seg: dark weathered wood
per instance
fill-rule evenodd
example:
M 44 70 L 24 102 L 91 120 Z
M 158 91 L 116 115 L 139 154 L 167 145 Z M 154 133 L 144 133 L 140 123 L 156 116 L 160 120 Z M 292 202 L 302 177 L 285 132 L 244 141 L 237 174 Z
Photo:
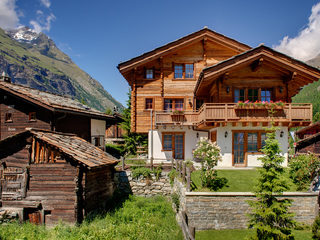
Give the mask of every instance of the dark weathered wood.
M 189 192 L 190 192 L 191 188 L 191 170 L 189 167 L 185 170 L 187 170 L 187 180 L 186 191 Z

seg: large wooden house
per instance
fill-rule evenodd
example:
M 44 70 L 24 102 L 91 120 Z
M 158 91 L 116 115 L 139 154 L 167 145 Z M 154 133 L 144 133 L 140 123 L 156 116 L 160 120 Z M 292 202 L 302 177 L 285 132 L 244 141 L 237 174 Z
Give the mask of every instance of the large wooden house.
M 19 214 L 20 219 L 38 223 L 44 223 L 48 225 L 58 223 L 60 220 L 72 223 L 77 222 L 81 223 L 84 218 L 88 213 L 101 207 L 105 207 L 112 196 L 115 188 L 113 179 L 114 167 L 118 162 L 102 150 L 79 137 L 73 134 L 60 133 L 42 130 L 30 129 L 6 138 L 0 141 L 0 175 L 1 179 L 0 192 L 0 203 L 4 209 L 14 208 Z
M 274 117 L 275 125 L 279 127 L 276 134 L 281 144 L 283 155 L 287 157 L 288 141 L 288 130 L 292 127 L 309 125 L 312 120 L 312 104 L 291 104 L 291 98 L 299 92 L 300 88 L 320 78 L 319 70 L 263 45 L 253 48 L 206 28 L 196 32 L 127 61 L 120 63 L 118 69 L 131 87 L 132 131 L 144 134 L 149 134 L 149 159 L 193 159 L 192 153 L 201 135 L 217 142 L 221 149 L 223 161 L 218 163 L 219 166 L 259 166 L 258 157 L 262 154 L 260 150 L 265 142 L 266 134 L 264 129 L 271 121 L 268 111 L 272 102 L 279 102 Z
M 116 118 L 91 108 L 67 97 L 62 96 L 15 84 L 10 81 L 10 77 L 3 75 L 0 78 L 0 140 L 8 137 L 25 130 L 25 128 L 34 128 L 69 133 L 73 133 L 86 140 L 103 149 L 104 147 L 105 135 L 106 127 L 112 125 L 117 122 Z

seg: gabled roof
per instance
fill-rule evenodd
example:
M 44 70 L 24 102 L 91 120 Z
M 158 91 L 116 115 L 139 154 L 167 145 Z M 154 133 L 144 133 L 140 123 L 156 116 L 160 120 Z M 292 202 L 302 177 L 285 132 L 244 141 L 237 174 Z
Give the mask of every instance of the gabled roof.
M 296 143 L 296 151 L 297 151 L 306 147 L 316 142 L 320 141 L 320 133 L 316 133 L 318 134 L 315 134 L 309 137 L 305 138 L 301 140 Z
M 306 131 L 317 127 L 320 128 L 320 122 L 315 122 L 317 123 L 314 123 L 297 131 L 296 130 L 296 134 L 300 134 L 306 132 Z
M 16 84 L 0 81 L 0 89 L 1 89 L 19 98 L 29 102 L 36 105 L 43 107 L 53 112 L 65 112 L 82 115 L 88 115 L 94 118 L 115 120 L 115 117 L 111 116 L 89 107 L 67 97 L 47 92 L 28 87 Z
M 99 167 L 107 165 L 116 165 L 119 161 L 99 148 L 95 146 L 81 138 L 73 134 L 60 133 L 43 130 L 34 129 L 30 129 L 25 131 L 9 137 L 0 141 L 0 151 L 6 148 L 7 144 L 11 144 L 12 141 L 17 141 L 16 138 L 26 138 L 31 136 L 38 140 L 42 141 L 57 150 L 62 154 L 67 156 L 79 164 L 83 165 L 87 168 L 92 168 Z
M 320 77 L 320 70 L 316 68 L 312 67 L 301 61 L 297 60 L 263 45 L 252 49 L 240 54 L 221 62 L 209 67 L 205 68 L 200 75 L 197 81 L 194 92 L 196 94 L 202 90 L 200 88 L 207 89 L 207 84 L 221 77 L 230 71 L 235 71 L 252 64 L 255 62 L 259 63 L 259 61 L 264 65 L 268 66 L 284 73 L 288 75 L 295 73 L 299 81 L 292 81 L 291 86 L 296 89 L 298 89 L 303 86 L 318 80 Z
M 179 39 L 169 43 L 136 57 L 124 62 L 120 63 L 117 67 L 123 76 L 125 76 L 125 73 L 133 69 L 146 63 L 173 52 L 181 48 L 202 40 L 206 38 L 213 40 L 225 46 L 233 49 L 239 52 L 243 52 L 252 48 L 248 46 L 233 39 L 232 39 L 214 31 L 208 28 L 205 28 L 200 30 Z

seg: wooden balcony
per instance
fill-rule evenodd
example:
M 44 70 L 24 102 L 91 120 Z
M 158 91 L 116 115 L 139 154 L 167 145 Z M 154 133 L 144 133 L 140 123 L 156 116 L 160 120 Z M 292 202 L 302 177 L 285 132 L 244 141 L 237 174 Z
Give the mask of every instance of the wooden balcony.
M 170 112 L 156 111 L 155 116 L 155 122 L 156 126 L 177 124 L 191 126 L 195 126 L 201 129 L 208 129 L 220 126 L 220 124 L 232 123 L 236 125 L 239 123 L 247 124 L 250 122 L 257 125 L 269 123 L 272 120 L 269 114 L 269 109 L 255 107 L 238 109 L 234 103 L 206 103 L 198 111 L 190 112 L 186 111 L 181 115 L 174 115 Z M 282 108 L 276 108 L 273 116 L 273 120 L 276 125 L 282 124 L 284 126 L 294 127 L 297 126 L 304 126 L 309 125 L 312 121 L 312 105 L 309 103 L 304 104 L 298 103 L 288 103 Z

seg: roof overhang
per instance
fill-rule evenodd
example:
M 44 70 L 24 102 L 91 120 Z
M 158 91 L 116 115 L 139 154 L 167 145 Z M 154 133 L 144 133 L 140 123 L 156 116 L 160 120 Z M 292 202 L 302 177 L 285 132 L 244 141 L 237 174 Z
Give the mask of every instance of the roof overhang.
M 218 79 L 223 79 L 228 77 L 229 73 L 239 70 L 250 65 L 253 72 L 257 71 L 261 66 L 266 66 L 275 70 L 283 73 L 287 76 L 284 80 L 285 83 L 290 83 L 293 87 L 298 89 L 303 86 L 313 82 L 319 80 L 320 76 L 320 70 L 288 56 L 263 45 L 233 57 L 208 68 L 203 69 L 203 70 L 199 77 L 194 90 L 195 96 L 202 95 L 208 90 L 208 86 Z
M 132 70 L 149 62 L 159 58 L 163 57 L 176 51 L 182 48 L 184 48 L 190 45 L 205 39 L 216 42 L 227 47 L 232 49 L 240 53 L 250 50 L 251 48 L 250 46 L 246 45 L 207 28 L 205 28 L 198 31 L 177 40 L 169 43 L 160 47 L 124 62 L 120 63 L 117 67 L 122 75 L 128 80 L 128 74 L 130 74 Z

